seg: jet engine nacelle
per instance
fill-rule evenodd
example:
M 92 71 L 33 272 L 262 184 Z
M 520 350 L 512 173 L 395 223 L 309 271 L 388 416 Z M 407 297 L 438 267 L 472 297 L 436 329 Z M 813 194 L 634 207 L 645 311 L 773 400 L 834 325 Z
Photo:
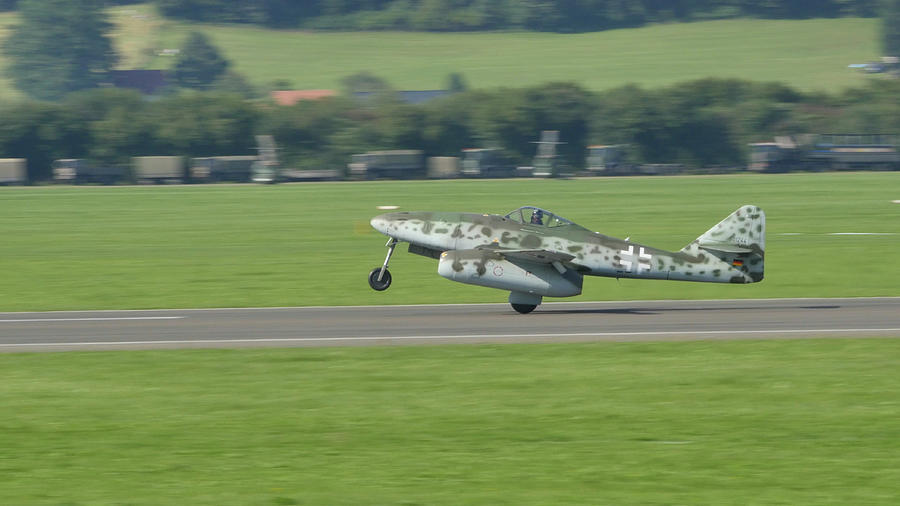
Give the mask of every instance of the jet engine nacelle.
M 463 283 L 523 293 L 553 297 L 565 297 L 579 295 L 582 291 L 583 276 L 575 271 L 563 269 L 563 274 L 550 264 L 546 264 L 509 260 L 500 252 L 488 250 L 456 250 L 442 253 L 439 260 L 438 273 L 445 278 Z

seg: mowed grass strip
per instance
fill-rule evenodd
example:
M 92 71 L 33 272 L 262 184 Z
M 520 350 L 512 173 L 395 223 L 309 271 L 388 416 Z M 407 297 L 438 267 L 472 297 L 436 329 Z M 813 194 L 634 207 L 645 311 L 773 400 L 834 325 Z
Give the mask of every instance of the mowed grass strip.
M 270 186 L 38 187 L 0 187 L 0 254 L 4 269 L 0 292 L 0 311 L 438 303 L 506 302 L 506 292 L 454 283 L 438 276 L 436 261 L 407 253 L 401 245 L 390 264 L 395 283 L 384 293 L 369 289 L 366 274 L 384 261 L 386 239 L 368 225 L 380 205 L 397 205 L 402 210 L 446 210 L 503 214 L 522 205 L 539 205 L 601 233 L 671 250 L 680 249 L 743 204 L 759 204 L 767 213 L 766 279 L 761 283 L 742 285 L 586 278 L 584 294 L 572 300 L 602 300 L 881 296 L 900 296 L 900 263 L 891 260 L 900 249 L 900 203 L 900 172 L 582 179 L 578 180 L 475 180 L 306 184 Z M 874 233 L 894 235 L 835 235 L 831 233 Z
M 900 341 L 887 339 L 407 347 L 158 352 L 125 352 L 0 355 L 0 467 L 2 504 L 449 504 L 895 504 L 900 492 L 900 402 L 898 379 Z

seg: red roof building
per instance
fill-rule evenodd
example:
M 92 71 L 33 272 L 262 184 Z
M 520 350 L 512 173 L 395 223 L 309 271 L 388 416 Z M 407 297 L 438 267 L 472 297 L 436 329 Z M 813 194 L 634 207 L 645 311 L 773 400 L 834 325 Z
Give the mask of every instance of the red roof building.
M 293 105 L 302 100 L 318 100 L 330 97 L 337 96 L 337 92 L 333 90 L 323 89 L 313 90 L 279 90 L 273 91 L 269 94 L 278 105 L 289 106 Z

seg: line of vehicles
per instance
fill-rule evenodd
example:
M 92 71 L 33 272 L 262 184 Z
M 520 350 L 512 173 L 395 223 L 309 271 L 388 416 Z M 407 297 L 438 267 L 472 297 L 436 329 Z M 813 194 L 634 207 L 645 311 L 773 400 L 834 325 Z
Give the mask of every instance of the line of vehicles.
M 811 170 L 900 170 L 900 152 L 897 147 L 900 136 L 893 134 L 830 134 L 808 135 L 780 136 L 775 138 L 774 142 L 756 143 L 750 145 L 750 170 L 764 172 L 779 172 Z
M 549 135 L 543 134 L 532 166 L 517 166 L 504 157 L 502 150 L 493 148 L 466 148 L 457 156 L 426 157 L 421 150 L 394 150 L 374 151 L 352 155 L 346 169 L 302 170 L 286 168 L 279 161 L 278 150 L 271 136 L 257 136 L 257 155 L 187 158 L 175 156 L 150 156 L 134 157 L 129 166 L 112 166 L 93 163 L 85 159 L 60 159 L 52 163 L 52 182 L 64 184 L 121 184 L 247 182 L 270 183 L 296 181 L 403 179 L 488 178 L 613 175 L 669 175 L 691 171 L 682 164 L 639 164 L 631 162 L 631 147 L 625 144 L 593 145 L 587 148 L 585 170 L 574 171 L 565 166 L 555 150 L 558 136 Z M 747 167 L 725 167 L 705 169 L 705 172 L 732 172 L 742 170 L 765 172 L 855 170 L 900 170 L 900 136 L 893 134 L 820 134 L 776 137 L 773 141 L 749 144 L 749 163 Z M 28 184 L 27 160 L 17 159 L 0 159 L 0 185 Z

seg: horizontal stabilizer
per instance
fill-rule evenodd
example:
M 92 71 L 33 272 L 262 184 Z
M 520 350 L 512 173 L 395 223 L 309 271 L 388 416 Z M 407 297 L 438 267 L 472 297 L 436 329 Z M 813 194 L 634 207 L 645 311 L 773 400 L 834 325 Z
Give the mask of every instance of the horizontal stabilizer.
M 727 243 L 706 242 L 697 244 L 702 248 L 707 250 L 718 251 L 728 253 L 750 253 L 754 251 L 748 248 L 742 247 Z

